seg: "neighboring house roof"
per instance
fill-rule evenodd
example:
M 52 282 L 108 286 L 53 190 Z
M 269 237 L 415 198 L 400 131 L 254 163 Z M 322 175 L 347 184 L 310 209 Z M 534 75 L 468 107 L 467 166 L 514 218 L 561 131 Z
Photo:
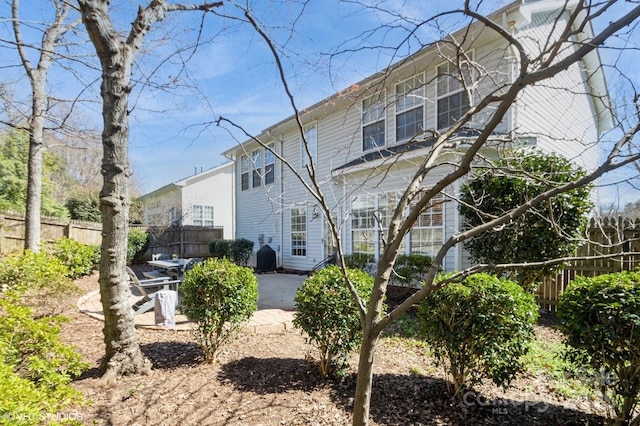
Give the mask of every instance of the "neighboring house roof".
M 147 199 L 161 196 L 176 189 L 180 189 L 196 182 L 206 179 L 219 173 L 226 168 L 232 168 L 234 162 L 230 161 L 218 166 L 214 167 L 201 172 L 168 184 L 141 196 L 135 201 L 143 201 Z

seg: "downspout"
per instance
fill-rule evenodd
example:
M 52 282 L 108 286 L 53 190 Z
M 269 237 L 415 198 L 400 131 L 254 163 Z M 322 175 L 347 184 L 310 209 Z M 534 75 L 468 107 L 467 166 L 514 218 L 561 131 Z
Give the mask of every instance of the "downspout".
M 517 122 L 518 106 L 518 99 L 511 105 L 511 111 L 509 115 L 509 132 L 511 136 L 511 141 L 515 140 L 515 126 Z M 508 47 L 512 54 L 512 57 L 508 71 L 509 73 L 509 84 L 513 84 L 514 82 L 515 71 L 519 54 L 518 50 L 510 43 Z M 513 36 L 515 32 L 515 21 L 508 22 L 507 12 L 502 13 L 502 20 L 503 28 Z
M 229 154 L 223 154 L 225 158 L 226 158 L 233 163 L 232 170 L 232 180 L 231 203 L 232 216 L 231 221 L 231 240 L 236 238 L 236 185 L 236 172 L 237 174 L 236 166 L 237 168 L 236 156 Z
M 283 268 L 283 247 L 284 237 L 283 233 L 284 227 L 284 214 L 283 209 L 279 209 L 280 221 L 280 228 L 278 233 L 279 239 L 279 267 Z M 282 161 L 279 161 L 280 176 L 279 181 L 279 195 L 281 198 L 284 193 L 284 177 L 283 173 L 284 167 Z M 279 148 L 279 152 L 282 157 L 284 153 L 284 143 L 282 135 L 280 135 Z

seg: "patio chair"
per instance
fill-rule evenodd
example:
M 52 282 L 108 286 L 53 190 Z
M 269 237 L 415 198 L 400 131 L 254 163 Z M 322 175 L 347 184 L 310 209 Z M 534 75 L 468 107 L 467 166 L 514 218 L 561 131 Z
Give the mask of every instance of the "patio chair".
M 154 308 L 155 302 L 155 293 L 161 289 L 178 290 L 178 287 L 181 282 L 180 280 L 171 280 L 169 276 L 159 278 L 140 280 L 137 276 L 134 271 L 127 267 L 126 269 L 132 285 L 143 297 L 131 306 L 136 316 L 144 313 Z

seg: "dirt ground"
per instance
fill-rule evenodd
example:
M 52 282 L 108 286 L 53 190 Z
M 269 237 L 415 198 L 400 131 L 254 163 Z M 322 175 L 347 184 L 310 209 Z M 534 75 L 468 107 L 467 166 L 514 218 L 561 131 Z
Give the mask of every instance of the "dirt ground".
M 65 340 L 75 345 L 92 367 L 73 383 L 87 397 L 88 404 L 70 411 L 87 425 L 350 425 L 355 385 L 355 356 L 348 376 L 339 381 L 325 381 L 320 378 L 313 363 L 312 349 L 296 331 L 241 336 L 224 350 L 215 364 L 206 366 L 190 331 L 140 329 L 137 334 L 143 351 L 153 364 L 151 375 L 122 377 L 113 387 L 105 387 L 99 381 L 98 367 L 104 350 L 101 321 L 80 313 L 70 305 L 65 314 L 73 319 L 62 333 Z M 442 370 L 417 345 L 403 344 L 391 337 L 385 337 L 379 346 L 375 367 L 375 375 L 371 406 L 371 425 L 595 425 L 604 424 L 602 406 L 596 401 L 563 399 L 554 395 L 552 382 L 542 375 L 522 375 L 506 393 L 490 385 L 482 385 L 459 402 L 446 395 L 447 380 Z M 549 320 L 537 327 L 538 337 L 547 341 L 561 338 Z M 84 293 L 97 288 L 97 275 L 77 281 Z

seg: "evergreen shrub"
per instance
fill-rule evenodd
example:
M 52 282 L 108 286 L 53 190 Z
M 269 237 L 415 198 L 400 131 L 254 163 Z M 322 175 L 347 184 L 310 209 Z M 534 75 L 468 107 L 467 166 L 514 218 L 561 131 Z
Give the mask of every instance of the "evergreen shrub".
M 510 382 L 523 367 L 520 357 L 526 353 L 533 338 L 533 327 L 538 317 L 538 309 L 532 295 L 527 293 L 517 284 L 508 280 L 501 280 L 488 274 L 477 274 L 468 277 L 462 282 L 448 284 L 434 291 L 422 301 L 418 312 L 423 337 L 430 345 L 437 360 L 445 365 L 453 381 L 452 395 L 460 398 L 468 387 L 478 383 L 484 378 L 490 379 L 497 385 L 506 388 Z
M 294 315 L 293 323 L 295 327 L 305 332 L 307 336 L 307 341 L 316 346 L 319 352 L 319 367 L 323 377 L 343 375 L 347 367 L 348 355 L 361 343 L 362 333 L 360 315 L 354 299 L 349 291 L 343 275 L 339 267 L 330 265 L 307 278 L 297 292 L 295 298 L 296 311 Z M 368 274 L 360 270 L 352 269 L 347 269 L 347 275 L 366 305 L 370 298 L 373 285 L 373 278 Z
M 589 381 L 594 387 L 599 389 L 615 413 L 614 425 L 640 424 L 640 415 L 632 419 L 634 410 L 640 402 L 640 272 L 622 272 L 602 275 L 593 278 L 577 277 L 560 298 L 557 315 L 562 322 L 562 331 L 567 335 L 567 343 L 572 349 L 568 354 L 570 359 L 576 363 L 590 368 L 600 379 Z
M 181 288 L 182 296 L 181 311 L 191 320 L 197 323 L 197 337 L 207 363 L 214 362 L 219 349 L 227 342 L 238 334 L 243 324 L 250 319 L 257 308 L 258 292 L 258 285 L 257 280 L 251 269 L 239 266 L 226 259 L 210 258 L 203 262 L 195 265 L 190 271 L 186 272 Z

